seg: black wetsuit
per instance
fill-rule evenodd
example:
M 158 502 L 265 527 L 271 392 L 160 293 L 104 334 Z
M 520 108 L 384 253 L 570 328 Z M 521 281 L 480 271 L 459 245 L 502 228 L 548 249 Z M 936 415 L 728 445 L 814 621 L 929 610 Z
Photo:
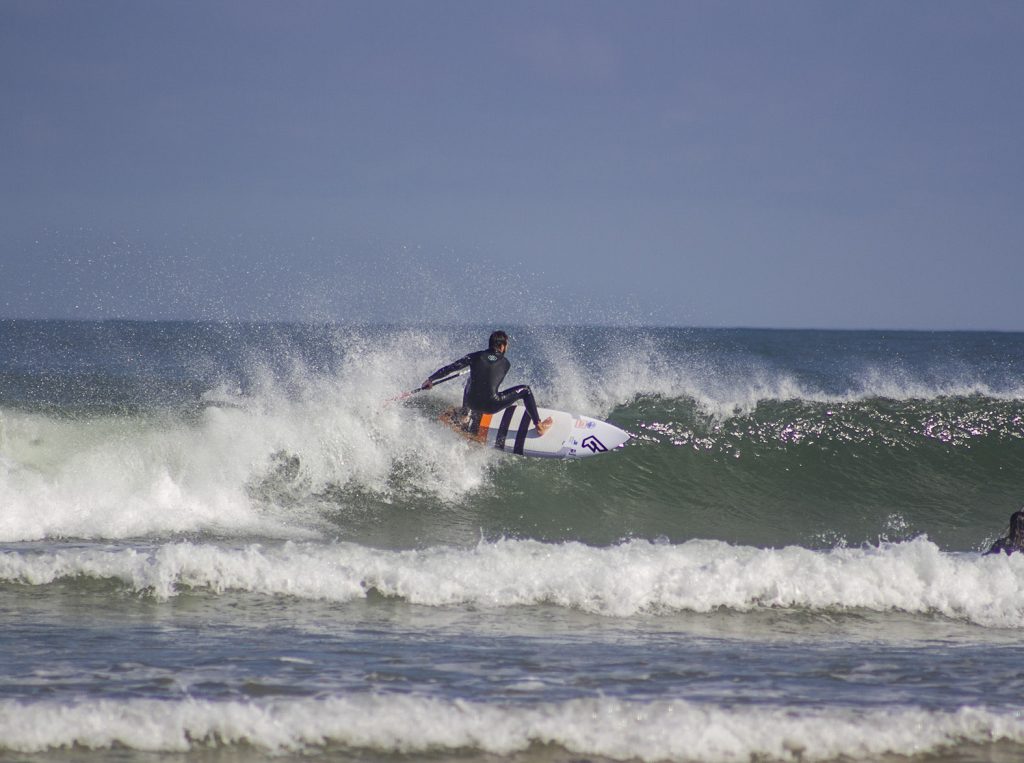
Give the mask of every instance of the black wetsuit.
M 1004 537 L 996 540 L 991 547 L 984 555 L 1003 553 L 1009 555 L 1022 550 L 1021 546 L 1015 543 L 1009 537 Z
M 494 414 L 522 400 L 535 426 L 540 423 L 539 413 L 530 386 L 520 385 L 501 391 L 497 390 L 510 368 L 510 363 L 503 354 L 489 350 L 481 350 L 467 355 L 451 364 L 439 369 L 428 377 L 431 382 L 467 367 L 470 369 L 470 378 L 464 390 L 463 406 L 472 410 L 484 413 Z

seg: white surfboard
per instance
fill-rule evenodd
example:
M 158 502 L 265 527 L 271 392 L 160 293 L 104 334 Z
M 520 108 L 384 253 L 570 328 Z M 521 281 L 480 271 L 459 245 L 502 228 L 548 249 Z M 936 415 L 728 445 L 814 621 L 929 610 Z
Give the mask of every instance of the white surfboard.
M 444 423 L 470 439 L 505 452 L 528 456 L 568 459 L 578 459 L 612 451 L 620 447 L 630 438 L 629 434 L 609 423 L 592 418 L 544 408 L 537 409 L 542 420 L 550 416 L 554 422 L 543 436 L 538 435 L 523 405 L 514 405 L 495 414 L 473 414 L 466 424 L 457 422 L 454 409 L 441 417 Z

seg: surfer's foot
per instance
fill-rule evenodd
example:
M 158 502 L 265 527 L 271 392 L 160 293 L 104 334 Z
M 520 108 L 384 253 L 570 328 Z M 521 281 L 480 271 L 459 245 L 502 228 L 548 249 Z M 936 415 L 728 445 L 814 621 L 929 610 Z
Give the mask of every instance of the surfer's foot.
M 549 417 L 535 425 L 535 427 L 539 436 L 543 436 L 553 423 L 552 417 Z

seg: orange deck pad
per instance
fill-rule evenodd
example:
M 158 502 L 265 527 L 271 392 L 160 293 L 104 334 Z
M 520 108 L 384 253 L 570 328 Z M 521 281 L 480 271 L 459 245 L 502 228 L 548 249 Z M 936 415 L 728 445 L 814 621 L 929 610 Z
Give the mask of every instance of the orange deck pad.
M 480 442 L 485 442 L 487 437 L 487 431 L 490 425 L 492 414 L 482 414 L 480 420 L 479 426 L 476 435 L 476 439 Z

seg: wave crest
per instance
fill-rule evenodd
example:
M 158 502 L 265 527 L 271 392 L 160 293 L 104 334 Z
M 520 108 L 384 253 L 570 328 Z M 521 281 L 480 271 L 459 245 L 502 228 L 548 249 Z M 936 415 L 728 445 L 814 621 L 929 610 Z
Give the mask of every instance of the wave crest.
M 399 695 L 359 695 L 316 699 L 277 699 L 260 701 L 132 700 L 63 703 L 0 701 L 0 749 L 28 754 L 75 746 L 99 751 L 119 747 L 152 752 L 185 753 L 199 749 L 245 745 L 270 753 L 346 749 L 402 754 L 471 751 L 502 755 L 522 753 L 537 745 L 554 745 L 573 754 L 595 755 L 618 760 L 746 761 L 756 759 L 787 761 L 877 758 L 886 755 L 913 756 L 953 748 L 986 747 L 1000 741 L 1024 743 L 1024 721 L 1015 713 L 966 708 L 955 712 L 882 708 L 878 709 L 741 707 L 721 708 L 678 700 L 645 702 L 600 698 L 530 705 L 503 705 Z
M 471 549 L 440 547 L 421 550 L 385 551 L 352 544 L 287 543 L 276 547 L 251 546 L 228 548 L 212 544 L 172 543 L 145 553 L 132 549 L 77 549 L 43 553 L 7 552 L 0 554 L 0 581 L 38 586 L 76 577 L 117 581 L 134 592 L 147 592 L 159 598 L 170 598 L 183 588 L 206 590 L 217 594 L 238 591 L 345 602 L 374 593 L 426 606 L 468 605 L 486 607 L 553 605 L 610 617 L 771 608 L 828 611 L 864 610 L 936 614 L 989 627 L 1024 628 L 1024 557 L 944 553 L 924 537 L 908 542 L 818 552 L 798 547 L 762 549 L 713 541 L 692 541 L 677 545 L 633 540 L 602 549 L 575 543 L 550 544 L 524 540 L 486 541 Z

